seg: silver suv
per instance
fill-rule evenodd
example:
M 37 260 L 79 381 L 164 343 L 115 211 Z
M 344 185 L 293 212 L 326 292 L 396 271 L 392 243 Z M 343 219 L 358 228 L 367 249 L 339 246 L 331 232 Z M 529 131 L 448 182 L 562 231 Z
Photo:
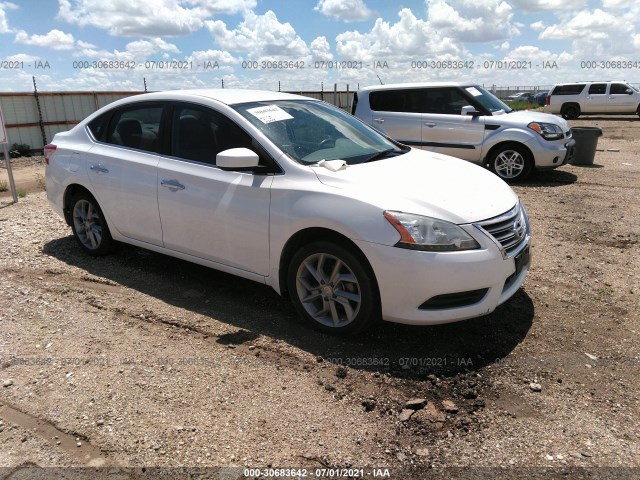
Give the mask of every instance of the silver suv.
M 624 81 L 605 81 L 593 82 L 581 82 L 558 84 L 553 87 L 546 99 L 545 112 L 560 114 L 566 119 L 576 119 L 582 114 L 640 114 L 640 90 Z
M 475 84 L 447 82 L 385 85 L 367 87 L 356 92 L 352 110 L 353 114 L 401 143 L 453 156 L 487 166 L 495 173 L 507 181 L 518 181 L 527 177 L 534 168 L 541 169 L 556 168 L 569 161 L 575 144 L 566 121 L 553 115 L 529 111 L 514 111 L 492 94 Z

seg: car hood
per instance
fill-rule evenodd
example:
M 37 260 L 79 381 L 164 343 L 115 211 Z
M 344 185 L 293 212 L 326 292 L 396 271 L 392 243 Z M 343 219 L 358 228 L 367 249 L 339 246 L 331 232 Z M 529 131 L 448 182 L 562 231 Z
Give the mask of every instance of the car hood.
M 533 111 L 523 110 L 521 111 L 513 111 L 508 114 L 501 115 L 499 119 L 505 123 L 512 123 L 515 125 L 523 125 L 525 126 L 532 122 L 540 122 L 549 123 L 561 126 L 564 131 L 569 131 L 569 124 L 563 119 L 555 115 Z
M 517 197 L 510 187 L 501 179 L 484 168 L 463 160 L 440 154 L 413 149 L 406 154 L 363 164 L 345 166 L 337 171 L 333 171 L 328 166 L 316 165 L 311 167 L 321 182 L 328 186 L 343 190 L 345 195 L 379 206 L 383 210 L 393 210 L 428 216 L 445 220 L 458 224 L 469 223 L 487 219 L 503 213 L 512 208 L 517 201 Z

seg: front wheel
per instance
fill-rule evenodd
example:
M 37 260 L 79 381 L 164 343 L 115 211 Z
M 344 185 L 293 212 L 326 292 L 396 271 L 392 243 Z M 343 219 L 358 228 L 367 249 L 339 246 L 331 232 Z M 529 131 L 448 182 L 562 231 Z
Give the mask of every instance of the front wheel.
M 346 335 L 353 335 L 361 332 L 379 318 L 379 296 L 373 273 L 366 261 L 340 245 L 324 241 L 318 241 L 302 247 L 294 256 L 289 266 L 287 280 L 289 293 L 293 304 L 298 313 L 315 327 L 327 333 Z
M 114 242 L 111 235 L 103 213 L 94 197 L 87 192 L 82 191 L 73 196 L 71 200 L 72 224 L 73 233 L 76 239 L 84 251 L 93 256 L 100 256 L 108 253 L 114 248 Z
M 510 182 L 517 182 L 526 178 L 531 172 L 533 165 L 530 152 L 520 145 L 515 144 L 511 144 L 500 147 L 493 152 L 489 159 L 489 164 L 492 171 L 504 180 Z

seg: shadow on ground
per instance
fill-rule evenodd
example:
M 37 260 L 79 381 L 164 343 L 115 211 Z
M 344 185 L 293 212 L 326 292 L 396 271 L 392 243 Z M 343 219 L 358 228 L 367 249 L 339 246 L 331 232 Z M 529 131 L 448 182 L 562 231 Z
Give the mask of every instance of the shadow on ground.
M 556 169 L 552 170 L 539 170 L 532 172 L 531 176 L 525 181 L 516 185 L 526 187 L 535 187 L 544 186 L 553 187 L 571 184 L 577 181 L 578 177 L 573 173 L 560 169 Z
M 288 299 L 279 297 L 270 287 L 171 257 L 122 244 L 115 253 L 105 257 L 93 258 L 81 252 L 72 236 L 51 241 L 44 246 L 44 253 L 98 276 L 159 299 L 168 304 L 220 321 L 237 328 L 238 332 L 217 338 L 223 344 L 250 342 L 261 335 L 286 342 L 327 361 L 360 369 L 389 374 L 401 378 L 422 378 L 432 373 L 442 377 L 452 376 L 460 372 L 476 370 L 509 354 L 526 336 L 534 318 L 534 306 L 532 300 L 522 289 L 509 301 L 491 314 L 480 318 L 445 325 L 425 327 L 407 326 L 383 322 L 371 331 L 355 338 L 345 339 L 317 332 L 299 320 Z

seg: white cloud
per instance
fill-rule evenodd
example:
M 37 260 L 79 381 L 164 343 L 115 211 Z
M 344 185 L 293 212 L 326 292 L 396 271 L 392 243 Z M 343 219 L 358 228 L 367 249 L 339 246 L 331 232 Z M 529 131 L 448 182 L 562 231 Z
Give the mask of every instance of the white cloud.
M 14 10 L 19 7 L 13 3 L 9 2 L 0 2 L 0 34 L 7 33 L 11 33 L 12 31 L 9 26 L 6 14 L 6 10 Z
M 607 34 L 603 31 L 614 26 L 618 23 L 617 18 L 610 14 L 599 9 L 592 11 L 582 11 L 571 17 L 568 21 L 545 28 L 538 37 L 543 40 L 551 39 L 555 40 L 560 39 L 573 39 L 588 36 L 592 38 L 606 38 Z
M 583 8 L 587 5 L 587 0 L 509 0 L 510 4 L 514 7 L 527 11 L 537 11 L 560 10 L 558 11 L 573 10 Z
M 399 13 L 400 20 L 393 25 L 378 18 L 370 31 L 365 33 L 354 31 L 343 32 L 336 37 L 337 44 L 336 49 L 339 56 L 344 59 L 358 61 L 381 60 L 385 58 L 416 57 L 424 57 L 427 51 L 432 55 L 447 53 L 461 53 L 462 47 L 450 38 L 442 35 L 427 22 L 417 18 L 410 9 L 404 8 Z
M 146 58 L 156 53 L 168 52 L 173 53 L 180 53 L 180 51 L 176 45 L 166 42 L 160 38 L 155 38 L 148 40 L 140 40 L 128 43 L 126 46 L 126 51 L 130 53 L 135 58 Z
M 564 40 L 571 41 L 571 49 L 576 58 L 584 59 L 607 60 L 620 57 L 634 59 L 637 55 L 637 47 L 633 47 L 634 37 L 640 30 L 640 5 L 638 2 L 629 3 L 625 10 L 609 12 L 601 9 L 585 10 L 578 12 L 563 12 L 558 14 L 559 22 L 548 26 L 537 37 L 542 40 Z
M 314 10 L 319 11 L 326 16 L 347 22 L 359 21 L 366 20 L 374 16 L 375 12 L 368 8 L 362 0 L 319 0 Z
M 235 14 L 256 7 L 256 0 L 148 0 L 141 2 L 126 0 L 59 0 L 59 11 L 56 19 L 83 26 L 88 25 L 107 30 L 113 35 L 139 36 L 148 37 L 185 35 L 202 28 L 205 20 L 216 14 Z
M 530 24 L 530 28 L 535 31 L 541 31 L 545 29 L 546 27 L 544 22 L 542 21 L 538 21 Z
M 263 57 L 301 57 L 309 54 L 309 50 L 306 44 L 296 33 L 290 23 L 283 23 L 279 22 L 275 13 L 270 10 L 263 15 L 258 15 L 251 11 L 246 12 L 243 20 L 234 30 L 229 30 L 224 22 L 219 20 L 213 21 L 206 21 L 205 24 L 211 35 L 222 48 L 230 51 L 247 52 L 254 60 Z
M 56 50 L 68 50 L 73 49 L 75 41 L 73 35 L 65 33 L 57 29 L 53 29 L 44 35 L 39 35 L 35 34 L 30 36 L 23 30 L 19 30 L 16 34 L 14 42 L 18 44 L 37 46 L 50 48 Z
M 624 8 L 629 6 L 629 0 L 602 0 L 602 4 L 604 8 L 609 9 L 617 9 Z
M 21 62 L 28 63 L 40 60 L 40 57 L 22 53 L 12 55 L 8 56 L 3 59 L 4 61 L 13 62 Z
M 171 53 L 176 54 L 181 53 L 176 45 L 167 42 L 159 38 L 153 38 L 148 40 L 139 40 L 127 43 L 124 51 L 115 50 L 110 51 L 99 49 L 92 45 L 85 42 L 77 42 L 79 49 L 74 52 L 73 56 L 77 58 L 107 60 L 132 61 L 143 61 L 154 55 L 160 54 L 169 59 Z
M 313 40 L 310 45 L 313 57 L 315 60 L 324 61 L 329 61 L 333 59 L 333 55 L 331 52 L 330 45 L 325 36 L 320 36 Z
M 500 0 L 427 0 L 427 19 L 431 26 L 443 34 L 464 42 L 485 42 L 506 39 L 519 33 L 516 25 L 512 23 L 513 9 L 507 2 Z

